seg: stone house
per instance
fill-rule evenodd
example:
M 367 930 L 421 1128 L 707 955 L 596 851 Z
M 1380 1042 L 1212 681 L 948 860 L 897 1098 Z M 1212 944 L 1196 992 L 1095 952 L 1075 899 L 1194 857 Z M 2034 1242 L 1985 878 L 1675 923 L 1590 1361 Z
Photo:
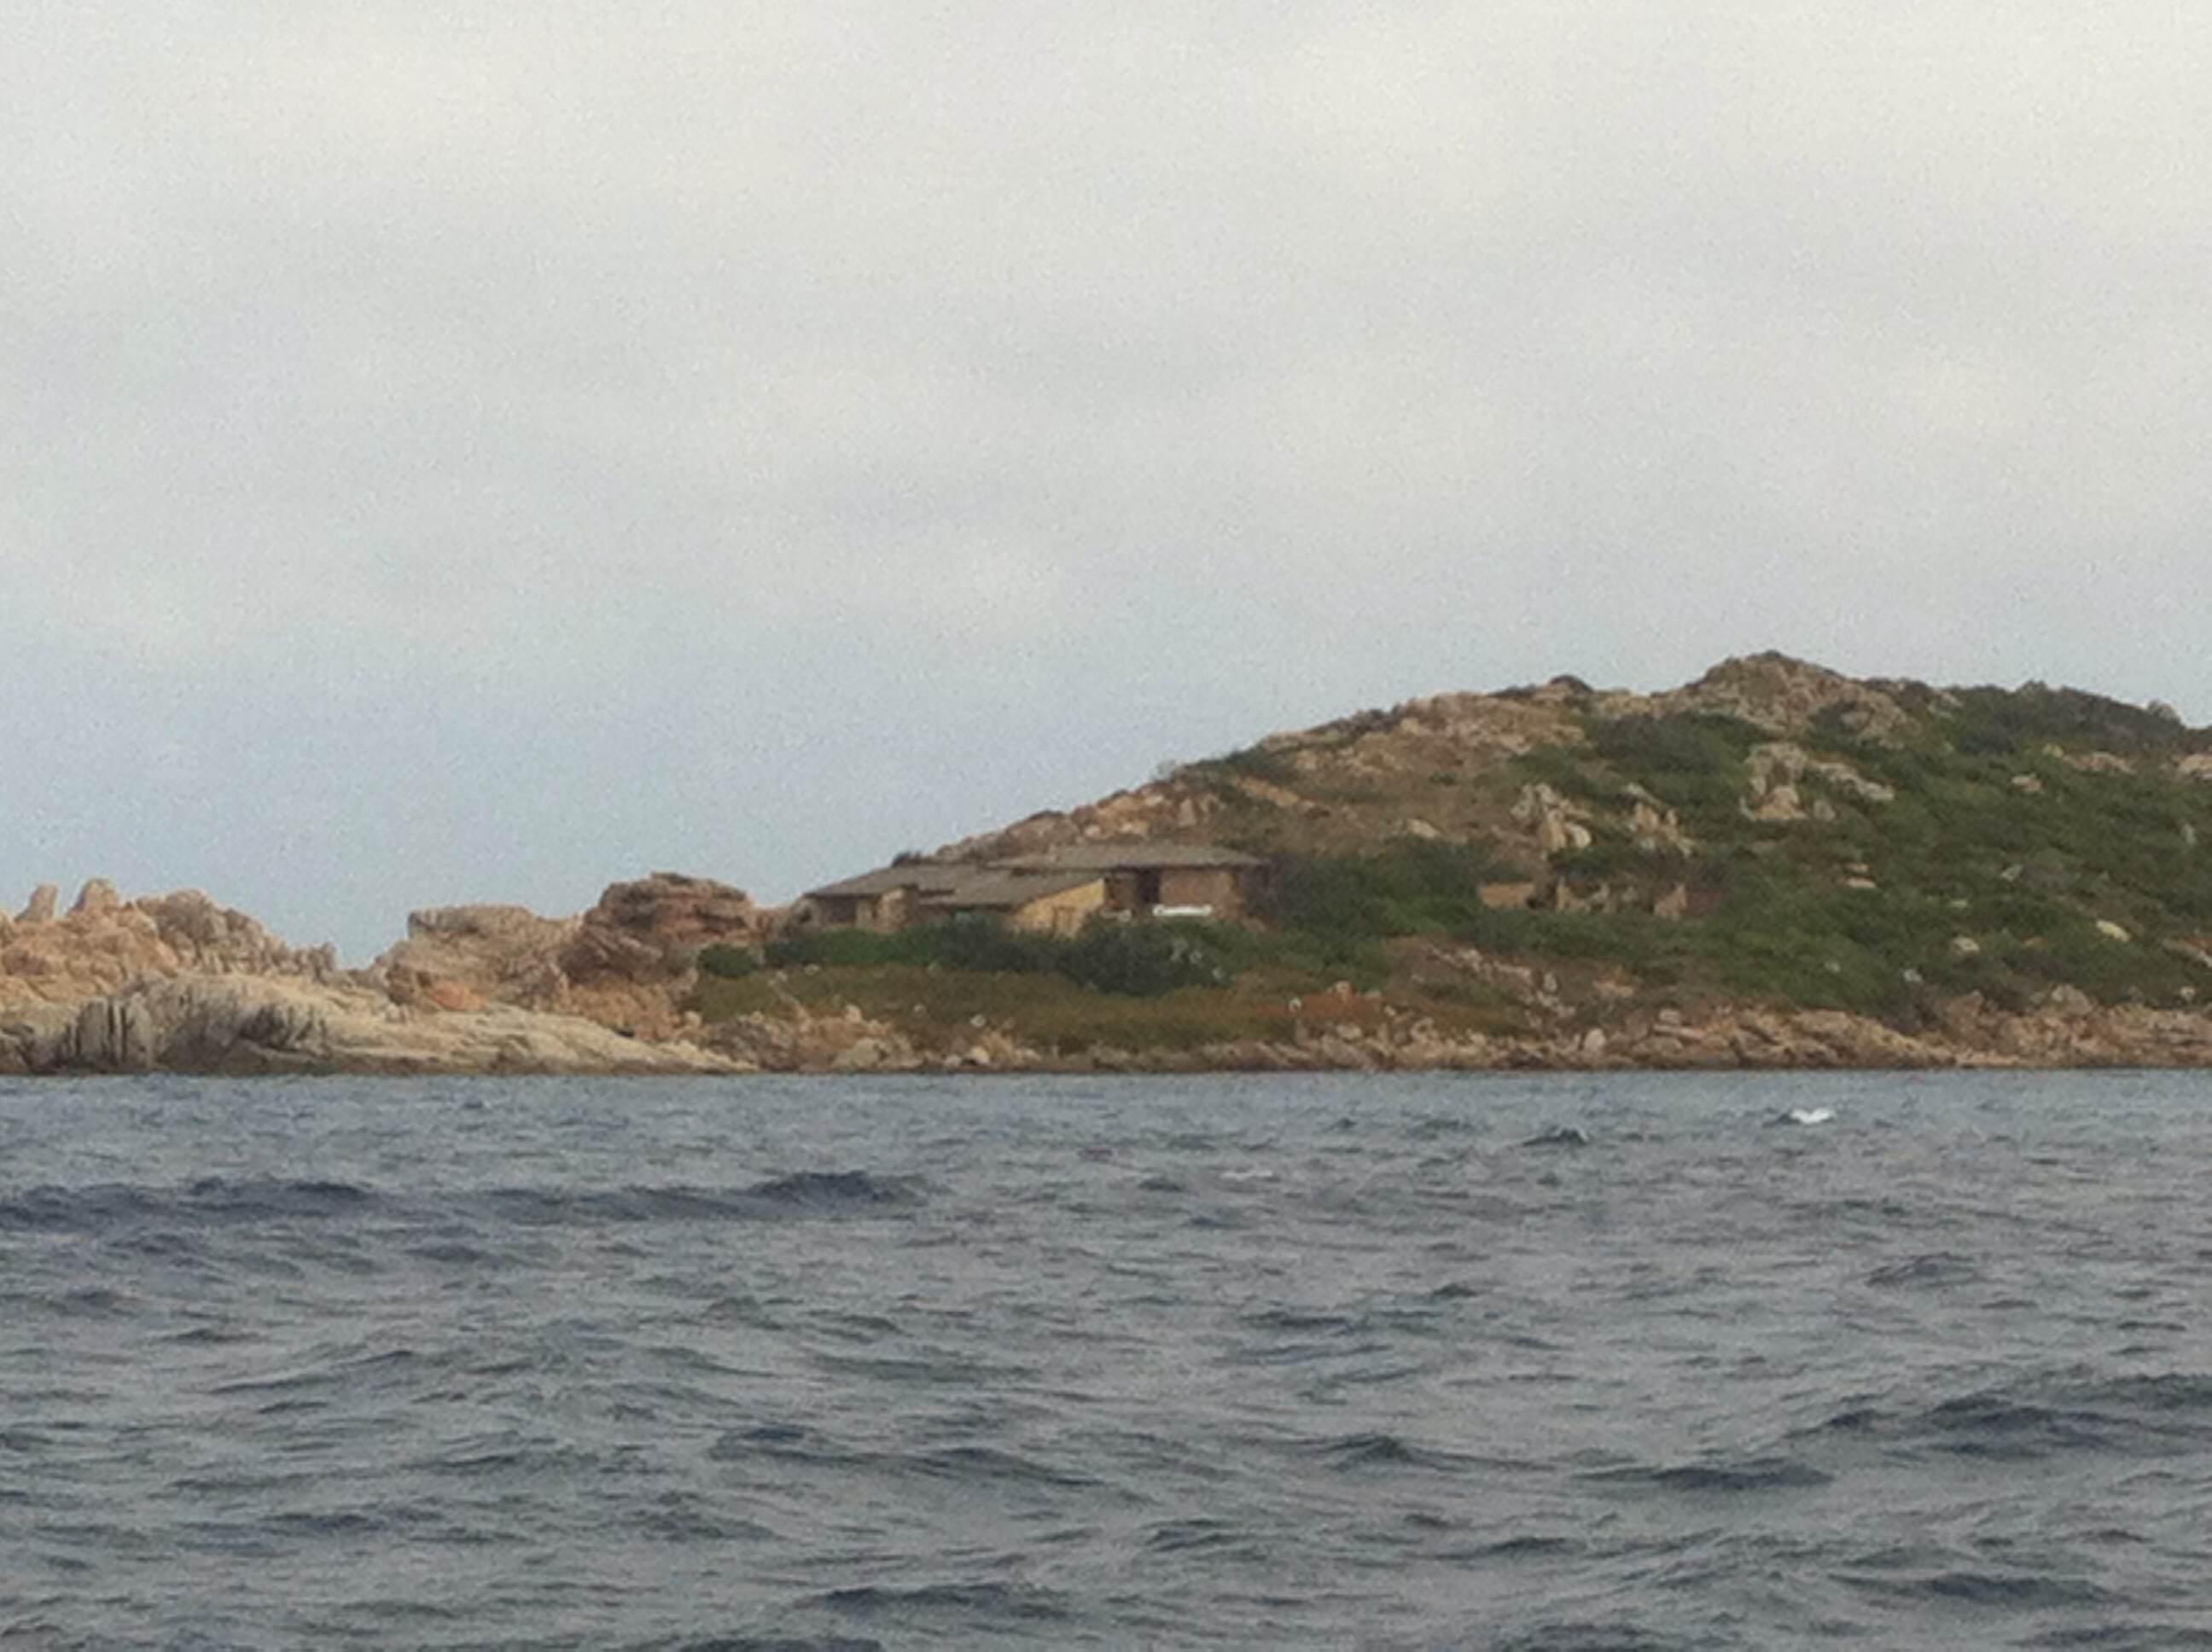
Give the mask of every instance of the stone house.
M 1103 876 L 1107 886 L 1106 911 L 1121 914 L 1185 916 L 1237 921 L 1248 916 L 1266 892 L 1269 866 L 1263 859 L 1212 845 L 1128 841 L 1078 844 L 996 863 L 1023 875 L 1055 875 L 1085 872 Z
M 793 920 L 802 926 L 849 927 L 882 933 L 963 915 L 994 915 L 1017 930 L 1072 935 L 1093 916 L 1176 916 L 1237 920 L 1246 917 L 1266 887 L 1267 862 L 1212 846 L 1133 842 L 1072 846 L 1054 851 L 985 861 L 945 861 L 915 858 L 807 891 L 799 902 Z

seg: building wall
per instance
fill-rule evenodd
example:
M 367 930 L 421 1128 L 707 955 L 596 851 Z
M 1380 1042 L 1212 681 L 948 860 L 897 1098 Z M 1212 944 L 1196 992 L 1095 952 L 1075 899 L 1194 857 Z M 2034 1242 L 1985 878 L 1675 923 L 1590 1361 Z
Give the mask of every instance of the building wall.
M 822 927 L 849 927 L 878 933 L 905 927 L 913 920 L 912 890 L 898 890 L 879 896 L 809 896 L 806 901 L 807 921 Z
M 1244 908 L 1240 875 L 1235 868 L 1168 868 L 1161 870 L 1159 905 L 1170 907 L 1210 907 L 1215 917 L 1227 919 L 1240 916 Z
M 1009 916 L 1009 926 L 1019 930 L 1066 936 L 1076 933 L 1091 917 L 1108 906 L 1108 881 L 1103 877 L 1097 881 L 1035 900 L 1014 910 Z
M 859 921 L 857 898 L 849 896 L 809 896 L 802 902 L 798 915 L 803 922 L 825 927 L 851 926 Z

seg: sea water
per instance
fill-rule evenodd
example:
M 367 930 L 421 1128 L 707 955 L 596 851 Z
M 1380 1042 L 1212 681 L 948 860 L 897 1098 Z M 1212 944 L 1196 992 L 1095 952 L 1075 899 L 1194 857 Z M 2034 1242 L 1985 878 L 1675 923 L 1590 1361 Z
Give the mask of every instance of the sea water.
M 1209 1077 L 1191 1078 L 34 1082 L 0 1085 L 0 1646 L 33 1648 L 1493 1647 L 1515 1649 L 2212 1646 L 2212 1078 L 2115 1073 L 2049 1075 Z

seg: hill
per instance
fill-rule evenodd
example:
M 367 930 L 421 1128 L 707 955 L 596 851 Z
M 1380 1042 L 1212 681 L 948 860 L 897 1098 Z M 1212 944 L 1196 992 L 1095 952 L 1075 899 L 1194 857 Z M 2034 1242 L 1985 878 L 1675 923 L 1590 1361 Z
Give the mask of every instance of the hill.
M 943 880 L 942 859 L 1111 867 L 1162 857 L 1135 844 L 1204 843 L 1260 857 L 1253 924 L 1096 921 L 1074 936 L 1024 932 L 978 916 L 877 934 L 759 909 L 736 887 L 667 872 L 611 886 L 590 912 L 561 920 L 497 905 L 412 914 L 406 938 L 366 970 L 340 971 L 326 949 L 289 949 L 249 918 L 191 892 L 128 902 L 96 879 L 65 914 L 50 887 L 0 927 L 0 1072 L 88 1068 L 644 1071 L 1903 1066 L 2212 1063 L 2212 737 L 2167 710 L 2036 683 L 2009 690 L 1855 678 L 1772 653 L 1726 661 L 1686 686 L 1650 695 L 1595 689 L 1572 677 L 1491 694 L 1449 694 L 1348 717 L 1167 770 L 1146 784 L 951 844 L 917 863 Z
M 1572 677 L 1502 692 L 1449 694 L 1353 715 L 1170 769 L 1147 784 L 945 846 L 939 857 L 988 859 L 1121 840 L 1212 842 L 1270 857 L 1278 874 L 1263 934 L 1210 937 L 1233 981 L 1178 990 L 1176 1011 L 1068 998 L 1001 974 L 1001 995 L 900 977 L 893 993 L 875 991 L 892 955 L 813 956 L 833 976 L 797 984 L 928 1037 L 933 997 L 1059 1054 L 1218 1046 L 1268 1061 L 1337 1039 L 1324 1063 L 1653 1061 L 2196 1060 L 2212 1046 L 2199 995 L 2212 990 L 2212 734 L 2170 711 L 2033 683 L 2014 689 L 1859 679 L 1774 653 L 1728 660 L 1686 686 L 1651 695 L 1595 689 Z
M 1572 677 L 1497 694 L 1448 694 L 1273 737 L 1079 809 L 1036 816 L 946 852 L 1000 854 L 1116 836 L 1207 840 L 1277 858 L 1284 868 L 1275 921 L 1349 946 L 1398 936 L 1443 935 L 1537 957 L 1618 961 L 1645 985 L 1701 987 L 1783 1003 L 1906 1017 L 1936 994 L 1977 991 L 2014 1006 L 2059 983 L 2103 1001 L 2188 1004 L 2212 983 L 2212 731 L 2187 728 L 2173 713 L 2036 683 L 2010 690 L 1855 679 L 1775 653 L 1726 661 L 1687 686 L 1651 695 L 1595 690 Z

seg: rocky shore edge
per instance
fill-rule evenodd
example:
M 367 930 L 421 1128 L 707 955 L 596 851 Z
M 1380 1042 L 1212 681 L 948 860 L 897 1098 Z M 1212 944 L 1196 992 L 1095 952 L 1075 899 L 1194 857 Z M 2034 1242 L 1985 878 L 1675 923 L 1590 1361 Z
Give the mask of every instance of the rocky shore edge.
M 1620 1027 L 1525 1036 L 1445 1036 L 1415 1018 L 1386 1017 L 1377 1023 L 1317 1020 L 1288 1041 L 1238 1040 L 1181 1048 L 1092 1048 L 1073 1056 L 1036 1048 L 1009 1026 L 986 1023 L 951 1053 L 922 1048 L 896 1026 L 855 1013 L 742 1017 L 684 1038 L 645 1040 L 580 1017 L 494 1004 L 450 1011 L 399 1005 L 370 985 L 276 977 L 190 974 L 143 980 L 79 1004 L 27 1006 L 0 1013 L 0 1074 L 167 1072 L 246 1076 L 289 1073 L 699 1075 L 756 1073 L 1158 1073 L 1222 1072 L 1771 1070 L 2212 1066 L 2212 1018 L 2200 1013 L 2096 1005 L 2063 989 L 2034 1014 L 2004 1014 L 1972 999 L 1954 1002 L 1942 1027 L 1913 1036 L 1848 1012 L 1734 1007 L 1693 1021 L 1668 1013 Z
M 771 921 L 738 890 L 702 879 L 662 873 L 610 887 L 596 907 L 574 919 L 549 920 L 514 907 L 441 908 L 410 916 L 408 938 L 364 970 L 341 970 L 329 949 L 289 949 L 252 920 L 192 891 L 128 902 L 95 879 L 65 914 L 46 888 L 16 919 L 0 918 L 0 1075 L 74 1072 L 710 1075 L 760 1072 L 887 1073 L 1908 1069 L 2098 1066 L 2212 1067 L 2212 1012 L 2100 1004 L 2063 986 L 2024 1012 L 2004 1010 L 1971 995 L 1946 1001 L 1930 1024 L 1911 1033 L 1848 1012 L 1725 1005 L 1697 1011 L 1620 1005 L 1601 1024 L 1563 1023 L 1536 1033 L 1488 1036 L 1447 1030 L 1421 1016 L 1346 994 L 1310 999 L 1289 1037 L 1127 1049 L 1099 1045 L 1073 1054 L 1038 1046 L 1012 1023 L 979 1016 L 949 1045 L 931 1045 L 851 1004 L 825 1011 L 789 998 L 780 1013 L 742 1015 L 709 1024 L 684 1008 L 701 945 L 756 942 Z

